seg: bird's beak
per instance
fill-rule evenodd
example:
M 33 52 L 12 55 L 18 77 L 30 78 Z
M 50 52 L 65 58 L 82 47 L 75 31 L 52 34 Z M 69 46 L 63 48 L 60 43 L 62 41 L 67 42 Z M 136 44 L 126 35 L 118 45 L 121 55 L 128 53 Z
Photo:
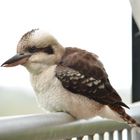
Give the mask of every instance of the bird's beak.
M 28 58 L 32 55 L 28 54 L 16 54 L 16 55 L 9 59 L 0 66 L 5 67 L 11 67 L 16 66 L 21 64 L 21 65 L 27 62 Z

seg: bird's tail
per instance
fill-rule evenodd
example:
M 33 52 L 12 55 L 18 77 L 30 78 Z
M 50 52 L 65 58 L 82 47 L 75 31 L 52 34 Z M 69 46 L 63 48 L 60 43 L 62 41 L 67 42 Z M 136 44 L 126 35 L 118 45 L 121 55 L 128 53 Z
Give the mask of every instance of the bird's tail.
M 114 105 L 110 106 L 111 109 L 119 114 L 122 119 L 126 122 L 132 127 L 140 127 L 140 123 L 139 123 L 133 118 L 125 112 L 124 107 L 123 109 L 120 105 L 116 106 L 112 106 Z

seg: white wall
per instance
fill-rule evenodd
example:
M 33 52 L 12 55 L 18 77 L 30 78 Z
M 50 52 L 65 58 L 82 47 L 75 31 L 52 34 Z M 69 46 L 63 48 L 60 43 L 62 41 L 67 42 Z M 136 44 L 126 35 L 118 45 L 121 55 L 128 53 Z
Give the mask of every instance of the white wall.
M 95 53 L 99 55 L 101 60 L 102 60 L 109 75 L 109 77 L 113 85 L 117 89 L 128 89 L 130 92 L 131 86 L 131 8 L 128 0 L 63 0 L 5 0 L 0 2 L 0 64 L 15 54 L 16 50 L 16 45 L 21 36 L 27 31 L 33 28 L 39 28 L 44 29 L 52 33 L 59 41 L 62 45 L 67 46 L 75 46 L 86 49 Z M 0 68 L 0 87 L 7 87 L 26 88 L 31 89 L 29 81 L 29 76 L 27 72 L 23 67 L 19 66 L 14 68 Z

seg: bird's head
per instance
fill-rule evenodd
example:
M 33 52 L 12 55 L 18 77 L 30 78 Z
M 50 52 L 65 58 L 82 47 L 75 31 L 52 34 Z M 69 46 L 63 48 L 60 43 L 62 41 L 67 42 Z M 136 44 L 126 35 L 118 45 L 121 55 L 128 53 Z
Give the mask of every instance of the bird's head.
M 53 36 L 45 32 L 43 32 L 38 29 L 34 29 L 24 34 L 20 40 L 17 46 L 17 54 L 2 64 L 2 66 L 7 67 L 11 67 L 19 65 L 23 65 L 24 66 L 32 73 L 38 73 L 42 71 L 45 68 L 52 65 L 59 63 L 64 52 L 64 49 L 57 41 Z

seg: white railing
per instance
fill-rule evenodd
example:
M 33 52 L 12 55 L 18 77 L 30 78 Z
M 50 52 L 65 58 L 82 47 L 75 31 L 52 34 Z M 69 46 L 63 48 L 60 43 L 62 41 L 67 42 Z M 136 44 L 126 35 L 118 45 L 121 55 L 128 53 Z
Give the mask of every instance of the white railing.
M 81 120 L 77 121 L 69 115 L 65 113 L 52 113 L 48 114 L 42 114 L 34 115 L 22 116 L 8 117 L 4 117 L 0 118 L 0 140 L 52 140 L 65 139 L 69 140 L 75 138 L 73 139 L 82 140 L 80 139 L 87 140 L 140 140 L 140 132 L 135 129 L 131 129 L 127 124 L 121 123 L 116 122 L 103 119 Z M 130 114 L 138 120 L 140 121 L 140 106 L 138 105 L 133 107 L 132 107 L 130 112 L 128 113 Z

